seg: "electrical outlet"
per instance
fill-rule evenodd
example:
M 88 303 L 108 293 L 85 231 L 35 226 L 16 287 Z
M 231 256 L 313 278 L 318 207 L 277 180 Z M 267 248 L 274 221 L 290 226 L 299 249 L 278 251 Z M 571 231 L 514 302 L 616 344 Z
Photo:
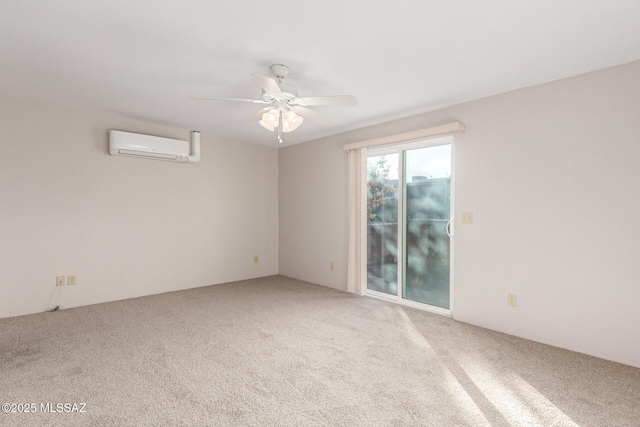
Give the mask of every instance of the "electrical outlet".
M 462 212 L 461 223 L 464 224 L 473 224 L 473 212 Z
M 56 276 L 56 286 L 64 286 L 65 284 L 65 276 Z
M 513 307 L 517 307 L 517 295 L 512 293 L 508 293 L 507 298 L 507 300 L 508 306 Z
M 258 263 L 259 261 L 259 257 L 258 255 L 254 255 L 254 263 Z
M 71 286 L 72 285 L 76 285 L 76 276 L 74 275 L 68 275 L 67 278 L 67 285 Z
M 334 262 L 330 262 L 330 270 L 333 271 L 334 269 Z

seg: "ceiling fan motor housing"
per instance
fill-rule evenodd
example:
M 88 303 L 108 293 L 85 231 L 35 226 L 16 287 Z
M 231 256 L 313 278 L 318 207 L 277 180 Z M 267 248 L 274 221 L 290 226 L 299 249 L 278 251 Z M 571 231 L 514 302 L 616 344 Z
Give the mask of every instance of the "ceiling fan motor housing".
M 282 96 L 274 97 L 273 95 L 269 94 L 262 89 L 262 96 L 263 100 L 270 102 L 279 99 L 287 101 L 292 101 L 298 97 L 298 91 L 294 86 L 282 83 L 278 83 L 282 93 Z

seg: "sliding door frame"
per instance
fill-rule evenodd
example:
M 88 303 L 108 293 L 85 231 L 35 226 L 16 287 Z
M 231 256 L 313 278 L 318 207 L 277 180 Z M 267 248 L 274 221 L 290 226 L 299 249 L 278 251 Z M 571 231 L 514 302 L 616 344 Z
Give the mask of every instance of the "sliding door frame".
M 398 154 L 398 223 L 397 236 L 402 236 L 401 241 L 398 245 L 397 264 L 397 291 L 395 296 L 366 288 L 366 296 L 397 303 L 402 305 L 453 318 L 454 302 L 454 230 L 455 176 L 455 147 L 453 134 L 411 141 L 401 142 L 388 146 L 372 147 L 367 150 L 367 157 L 372 157 L 391 154 Z M 439 307 L 403 298 L 403 284 L 405 273 L 404 261 L 406 240 L 404 222 L 406 203 L 405 197 L 406 179 L 404 175 L 405 161 L 404 151 L 448 144 L 451 148 L 451 170 L 450 193 L 450 235 L 449 244 L 450 255 L 449 304 L 449 309 Z

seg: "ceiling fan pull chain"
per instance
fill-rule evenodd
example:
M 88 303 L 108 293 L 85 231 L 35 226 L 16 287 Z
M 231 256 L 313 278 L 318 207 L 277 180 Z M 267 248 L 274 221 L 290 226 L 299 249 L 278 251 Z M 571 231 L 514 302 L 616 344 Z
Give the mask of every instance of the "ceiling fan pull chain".
M 282 111 L 279 115 L 278 126 L 277 132 L 278 142 L 282 144 L 283 142 L 281 135 L 282 127 Z

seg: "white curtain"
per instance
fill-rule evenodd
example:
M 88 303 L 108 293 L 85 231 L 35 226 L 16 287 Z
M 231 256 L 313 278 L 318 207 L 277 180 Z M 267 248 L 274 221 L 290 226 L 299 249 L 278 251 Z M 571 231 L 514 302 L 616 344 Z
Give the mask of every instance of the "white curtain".
M 349 237 L 348 260 L 348 274 L 347 291 L 359 295 L 365 295 L 367 288 L 367 219 L 366 215 L 367 201 L 367 147 L 348 150 L 349 196 Z

